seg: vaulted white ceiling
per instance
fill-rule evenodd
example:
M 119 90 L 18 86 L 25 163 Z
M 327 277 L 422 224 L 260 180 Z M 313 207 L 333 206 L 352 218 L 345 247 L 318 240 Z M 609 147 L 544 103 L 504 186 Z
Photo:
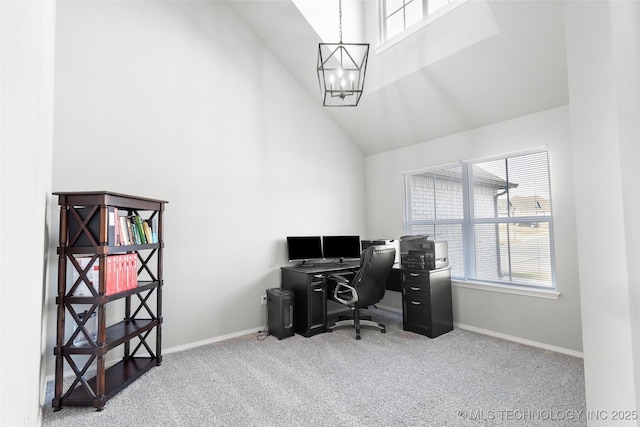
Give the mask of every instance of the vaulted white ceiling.
M 385 49 L 376 49 L 375 16 L 371 16 L 375 1 L 363 0 L 368 20 L 365 25 L 371 48 L 364 94 L 357 108 L 325 108 L 326 112 L 367 155 L 402 147 L 567 104 L 568 95 L 562 2 L 541 0 L 517 1 L 469 0 L 402 41 Z M 320 100 L 316 70 L 318 34 L 291 0 L 258 1 L 230 1 L 231 5 L 310 94 Z

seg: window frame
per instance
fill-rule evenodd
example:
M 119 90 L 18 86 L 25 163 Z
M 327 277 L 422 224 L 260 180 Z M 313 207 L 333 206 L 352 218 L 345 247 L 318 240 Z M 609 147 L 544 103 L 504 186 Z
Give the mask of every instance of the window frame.
M 551 191 L 551 169 L 548 149 L 545 147 L 471 160 L 467 160 L 403 172 L 403 234 L 410 235 L 414 226 L 433 226 L 435 230 L 438 225 L 460 224 L 462 228 L 461 232 L 462 246 L 462 259 L 463 276 L 452 275 L 452 279 L 469 284 L 489 285 L 498 289 L 503 288 L 509 292 L 514 289 L 546 292 L 557 294 L 555 251 L 553 221 L 553 205 Z M 525 216 L 489 217 L 475 218 L 474 211 L 474 188 L 472 168 L 475 164 L 520 157 L 528 155 L 545 153 L 548 178 L 550 207 L 548 214 L 535 216 L 529 215 Z M 550 284 L 546 285 L 533 283 L 513 282 L 512 277 L 513 270 L 509 269 L 509 280 L 498 280 L 482 279 L 477 277 L 476 264 L 475 229 L 476 225 L 491 224 L 532 224 L 534 223 L 548 223 L 549 230 Z M 461 166 L 461 177 L 463 208 L 463 219 L 424 219 L 416 220 L 412 219 L 411 180 L 413 176 L 437 172 L 457 166 Z
M 428 0 L 402 0 L 403 5 L 391 13 L 392 14 L 387 15 L 387 8 L 386 8 L 388 0 L 379 0 L 379 10 L 381 37 L 381 41 L 383 43 L 400 35 L 407 31 L 407 29 L 425 20 L 428 15 Z M 418 2 L 422 4 L 422 18 L 408 27 L 407 24 L 406 13 L 406 9 L 409 4 L 414 2 Z M 389 18 L 398 13 L 402 13 L 403 17 L 403 30 L 389 38 L 387 35 L 387 31 L 388 27 L 387 22 Z
M 404 29 L 398 33 L 390 37 L 387 34 L 387 25 L 386 6 L 387 0 L 378 0 L 377 4 L 378 12 L 378 48 L 388 45 L 392 45 L 410 35 L 464 3 L 470 0 L 446 0 L 447 4 L 430 13 L 429 0 L 412 0 L 422 3 L 422 15 L 421 19 L 407 27 L 406 24 L 406 14 L 403 20 L 404 25 Z M 403 1 L 403 6 L 398 10 L 402 9 L 403 13 L 406 5 Z

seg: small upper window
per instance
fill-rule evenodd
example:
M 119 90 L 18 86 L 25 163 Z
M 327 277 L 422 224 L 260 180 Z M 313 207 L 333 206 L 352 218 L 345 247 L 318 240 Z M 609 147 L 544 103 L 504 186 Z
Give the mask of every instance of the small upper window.
M 382 40 L 386 41 L 403 32 L 407 29 L 449 3 L 452 0 L 380 0 L 381 4 L 381 8 Z

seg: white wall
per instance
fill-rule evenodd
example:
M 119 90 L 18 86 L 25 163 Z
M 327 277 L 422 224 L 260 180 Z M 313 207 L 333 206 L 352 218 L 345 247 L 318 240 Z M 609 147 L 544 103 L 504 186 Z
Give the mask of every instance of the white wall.
M 546 146 L 549 150 L 555 240 L 557 289 L 562 294 L 557 300 L 459 287 L 453 286 L 454 322 L 493 333 L 514 337 L 577 353 L 582 351 L 580 316 L 579 281 L 577 268 L 576 235 L 574 224 L 573 179 L 571 172 L 572 159 L 568 107 L 551 110 L 373 156 L 366 158 L 368 234 L 375 238 L 398 238 L 402 235 L 403 215 L 403 193 L 402 172 L 438 165 Z M 398 292 L 389 292 L 381 304 L 401 309 L 401 299 Z
M 640 347 L 640 264 L 632 261 L 640 259 L 640 222 L 637 217 L 640 210 L 640 194 L 637 190 L 637 184 L 640 180 L 637 163 L 640 158 L 640 146 L 637 142 L 637 137 L 640 133 L 640 123 L 637 119 L 640 115 L 640 82 L 637 77 L 640 73 L 640 2 L 615 2 L 611 4 L 612 34 L 615 42 L 613 47 L 619 87 L 625 89 L 617 91 L 620 119 L 619 123 L 622 181 L 622 186 L 624 197 L 624 207 L 627 262 L 627 272 L 629 283 L 629 293 L 631 332 L 633 351 L 633 363 L 635 371 L 636 408 L 640 408 Z
M 58 2 L 56 42 L 56 88 L 53 187 L 56 191 L 106 190 L 169 200 L 164 218 L 166 231 L 163 348 L 169 349 L 264 326 L 266 314 L 258 299 L 268 288 L 280 286 L 280 267 L 286 264 L 285 239 L 286 235 L 364 233 L 364 155 L 326 116 L 318 100 L 310 97 L 225 2 L 64 2 Z M 54 288 L 50 286 L 47 314 L 54 317 Z M 55 334 L 51 327 L 48 336 L 52 347 Z M 52 266 L 51 277 L 55 277 L 56 267 Z
M 345 43 L 360 43 L 367 42 L 364 35 L 363 14 L 363 4 L 361 0 L 343 0 L 341 5 L 342 11 L 342 29 L 340 29 L 340 2 L 337 0 L 292 0 L 295 5 L 309 22 L 324 43 L 336 43 L 340 41 L 340 30 L 342 30 L 342 38 Z
M 637 2 L 588 2 L 578 5 L 567 1 L 565 10 L 572 140 L 574 156 L 573 167 L 575 191 L 583 333 L 584 341 L 586 397 L 588 409 L 622 408 L 626 411 L 636 411 L 638 407 L 638 383 L 640 364 L 638 352 L 639 285 L 638 248 L 640 242 L 637 223 L 639 200 L 637 185 L 640 181 L 638 141 L 638 113 L 640 109 L 637 72 L 640 62 L 637 34 L 640 14 Z M 600 250 L 594 252 L 592 236 L 596 236 Z M 609 420 L 591 425 L 612 425 Z M 638 425 L 638 421 L 630 419 L 627 425 Z
M 431 22 L 419 31 L 414 29 L 407 31 L 407 35 L 400 35 L 401 43 L 390 42 L 373 44 L 374 40 L 380 40 L 378 5 L 376 1 L 363 1 L 366 40 L 372 42 L 372 50 L 377 53 L 370 55 L 365 95 L 376 91 L 391 83 L 395 82 L 482 41 L 499 34 L 500 28 L 488 3 L 484 0 L 473 0 L 462 7 L 454 8 L 446 13 L 437 19 L 430 17 Z M 450 4 L 445 9 L 452 9 Z M 394 48 L 388 49 L 389 44 Z
M 47 258 L 47 231 L 49 224 L 47 202 L 51 189 L 51 154 L 53 127 L 53 91 L 55 4 L 51 1 L 27 2 L 1 1 L 0 6 L 0 100 L 0 130 L 1 197 L 0 222 L 0 258 L 2 262 L 0 273 L 0 426 L 38 426 L 41 417 L 40 404 L 44 387 L 42 371 L 44 357 L 51 354 L 51 347 L 44 346 L 42 315 L 46 278 L 45 269 Z

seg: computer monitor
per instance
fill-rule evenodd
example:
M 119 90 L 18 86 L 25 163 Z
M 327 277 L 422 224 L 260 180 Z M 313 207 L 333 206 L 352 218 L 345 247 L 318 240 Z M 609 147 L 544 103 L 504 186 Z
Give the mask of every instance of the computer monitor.
M 297 261 L 301 263 L 298 265 L 311 266 L 306 262 L 311 259 L 319 259 L 323 258 L 321 236 L 289 236 L 287 239 L 288 259 L 290 262 Z
M 323 252 L 324 258 L 334 258 L 339 260 L 339 262 L 343 262 L 345 258 L 354 258 L 359 259 L 361 255 L 360 242 L 360 236 L 323 236 Z

